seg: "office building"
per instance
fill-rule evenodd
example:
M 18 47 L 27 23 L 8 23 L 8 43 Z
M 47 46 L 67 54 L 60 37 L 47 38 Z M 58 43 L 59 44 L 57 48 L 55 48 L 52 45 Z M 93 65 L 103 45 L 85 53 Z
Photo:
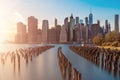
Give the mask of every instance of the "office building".
M 118 32 L 119 32 L 119 15 L 117 13 L 115 16 L 115 31 Z
M 29 18 L 28 16 L 28 43 L 36 43 L 37 39 L 37 35 L 38 27 L 38 21 L 34 16 L 30 16 Z
M 43 20 L 42 25 L 42 41 L 43 43 L 47 43 L 48 41 L 48 35 L 49 25 L 48 20 Z

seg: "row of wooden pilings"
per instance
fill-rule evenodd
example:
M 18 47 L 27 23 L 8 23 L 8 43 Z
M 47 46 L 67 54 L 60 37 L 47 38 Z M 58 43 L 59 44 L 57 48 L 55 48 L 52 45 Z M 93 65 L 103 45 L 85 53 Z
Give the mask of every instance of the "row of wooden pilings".
M 72 64 L 71 63 L 65 56 L 62 52 L 61 49 L 61 47 L 59 47 L 58 50 L 58 57 L 60 69 L 63 76 L 64 80 L 82 80 L 81 76 L 82 77 L 80 72 L 79 74 L 79 72 L 76 68 L 72 68 Z
M 99 67 L 102 67 L 100 68 L 107 70 L 110 74 L 112 72 L 114 75 L 115 77 L 118 73 L 120 76 L 120 51 L 116 50 L 118 49 L 114 50 L 109 49 L 94 47 L 82 47 L 78 46 L 80 47 L 76 46 L 70 46 L 70 49 L 74 51 L 76 53 L 90 61 L 95 64 Z
M 1 64 L 2 62 L 3 66 L 9 57 L 11 61 L 14 65 L 14 67 L 17 59 L 18 62 L 18 66 L 20 63 L 20 59 L 23 58 L 26 62 L 27 65 L 29 61 L 32 61 L 32 58 L 38 56 L 44 51 L 49 50 L 47 49 L 51 48 L 55 46 L 38 46 L 36 47 L 25 48 L 23 49 L 24 48 L 16 49 L 17 50 L 10 52 L 12 51 L 9 51 L 5 53 L 0 53 L 0 62 Z

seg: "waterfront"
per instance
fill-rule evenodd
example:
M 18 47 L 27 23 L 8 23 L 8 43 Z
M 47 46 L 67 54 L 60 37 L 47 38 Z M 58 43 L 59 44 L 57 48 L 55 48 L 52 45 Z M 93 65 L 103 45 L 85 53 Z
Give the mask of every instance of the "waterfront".
M 27 65 L 23 58 L 21 58 L 20 62 L 20 66 L 16 60 L 15 68 L 9 59 L 8 57 L 7 61 L 4 65 L 0 63 L 0 80 L 63 80 L 63 77 L 62 77 L 58 61 L 58 54 L 57 52 L 59 47 L 62 47 L 62 51 L 63 53 L 71 63 L 73 65 L 71 66 L 75 68 L 81 73 L 82 77 L 82 80 L 118 80 L 120 79 L 119 75 L 114 76 L 112 73 L 108 73 L 108 72 L 102 69 L 91 62 L 80 56 L 69 49 L 69 46 L 71 45 L 59 44 L 61 45 L 54 44 L 55 47 L 48 50 L 39 55 L 40 56 L 33 57 L 32 61 L 30 61 Z M 32 45 L 24 44 L 17 45 L 17 44 L 9 44 L 4 45 L 1 45 L 1 47 L 0 49 L 4 51 L 9 50 L 13 50 L 21 48 L 34 47 L 39 46 L 43 46 L 45 45 L 40 45 L 36 44 Z M 5 47 L 4 48 L 4 49 L 1 48 Z M 1 63 L 1 59 L 0 61 Z

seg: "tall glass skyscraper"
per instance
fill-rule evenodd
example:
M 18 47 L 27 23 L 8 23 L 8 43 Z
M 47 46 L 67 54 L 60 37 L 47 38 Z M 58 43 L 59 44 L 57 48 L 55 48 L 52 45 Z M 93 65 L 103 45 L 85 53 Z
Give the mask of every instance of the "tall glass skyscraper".
M 119 15 L 117 13 L 115 16 L 115 31 L 118 32 L 119 32 Z
M 89 18 L 89 29 L 90 31 L 90 27 L 93 23 L 93 15 L 90 11 Z

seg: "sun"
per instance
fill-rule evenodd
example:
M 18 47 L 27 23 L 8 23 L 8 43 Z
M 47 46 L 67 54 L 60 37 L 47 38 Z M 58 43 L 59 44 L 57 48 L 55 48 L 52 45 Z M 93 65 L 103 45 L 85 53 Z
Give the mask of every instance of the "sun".
M 15 35 L 16 29 L 16 20 L 15 22 L 16 18 L 17 20 L 16 15 L 14 15 L 14 11 L 15 9 L 14 5 L 14 1 L 10 0 L 5 1 L 7 0 L 0 0 L 0 43 L 3 42 L 7 41 L 5 40 L 10 41 L 14 41 L 14 39 L 13 35 Z

